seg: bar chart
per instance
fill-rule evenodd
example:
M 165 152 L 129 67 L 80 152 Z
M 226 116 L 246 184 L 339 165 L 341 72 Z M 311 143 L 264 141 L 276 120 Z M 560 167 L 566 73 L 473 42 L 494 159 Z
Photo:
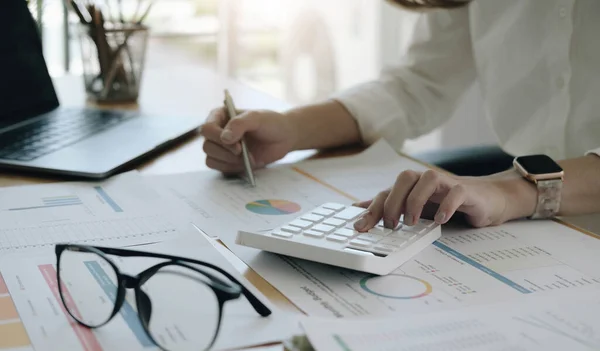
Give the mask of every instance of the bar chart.
M 14 303 L 3 278 L 0 273 L 0 350 L 31 346 L 29 338 L 17 311 Z

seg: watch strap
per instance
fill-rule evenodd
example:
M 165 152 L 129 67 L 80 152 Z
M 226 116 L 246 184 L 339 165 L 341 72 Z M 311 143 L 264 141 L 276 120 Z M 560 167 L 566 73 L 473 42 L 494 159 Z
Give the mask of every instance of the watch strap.
M 562 190 L 563 184 L 563 180 L 559 178 L 560 179 L 538 180 L 536 184 L 538 191 L 538 199 L 536 209 L 534 213 L 530 218 L 533 219 L 542 219 L 554 217 L 558 212 L 560 207 Z

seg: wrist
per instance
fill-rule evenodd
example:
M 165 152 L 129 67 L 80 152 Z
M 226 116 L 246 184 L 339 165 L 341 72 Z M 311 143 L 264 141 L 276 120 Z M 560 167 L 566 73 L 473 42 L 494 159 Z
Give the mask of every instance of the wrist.
M 293 109 L 283 113 L 283 117 L 288 125 L 290 131 L 291 147 L 291 151 L 303 150 L 309 148 L 305 145 L 306 143 L 306 138 L 302 136 L 303 132 L 302 119 L 306 124 L 306 119 L 302 117 L 302 112 L 296 109 Z
M 538 193 L 535 185 L 522 177 L 513 167 L 510 170 L 491 176 L 493 182 L 498 186 L 505 196 L 506 202 L 506 207 L 504 213 L 504 221 L 508 221 L 522 218 L 526 218 L 534 214 L 537 205 Z
M 361 141 L 360 131 L 357 122 L 341 103 L 334 100 L 329 100 L 321 103 L 299 107 L 288 111 L 283 114 L 294 130 L 294 134 L 293 150 L 320 149 L 324 149 L 348 145 Z

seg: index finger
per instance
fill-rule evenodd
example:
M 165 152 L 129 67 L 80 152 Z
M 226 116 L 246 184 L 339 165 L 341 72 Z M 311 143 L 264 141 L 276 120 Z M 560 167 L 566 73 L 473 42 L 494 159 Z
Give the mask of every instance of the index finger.
M 222 128 L 226 125 L 228 118 L 227 114 L 224 107 L 220 107 L 220 108 L 213 109 L 210 113 L 206 121 L 207 125 L 209 123 L 217 124 L 216 125 Z
M 227 116 L 225 112 L 224 108 L 218 108 L 212 110 L 206 120 L 204 124 L 201 125 L 200 129 L 200 133 L 206 138 L 213 141 L 218 142 L 223 129 L 227 122 Z
M 200 127 L 200 133 L 204 138 L 217 144 L 229 150 L 236 155 L 241 152 L 241 147 L 239 144 L 229 145 L 224 145 L 221 140 L 221 135 L 223 131 L 223 127 L 228 123 L 228 117 L 223 107 L 212 110 L 207 118 L 206 122 Z

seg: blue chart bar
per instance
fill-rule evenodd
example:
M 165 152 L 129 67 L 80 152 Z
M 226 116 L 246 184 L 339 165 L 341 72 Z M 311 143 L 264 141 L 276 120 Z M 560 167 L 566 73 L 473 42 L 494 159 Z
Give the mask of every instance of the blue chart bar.
M 50 197 L 46 198 L 42 198 L 42 203 L 43 201 L 44 205 L 50 206 L 63 205 L 81 205 L 82 203 L 81 199 L 77 196 L 75 195 L 68 195 L 70 196 Z
M 20 211 L 36 209 L 40 209 L 54 207 L 81 205 L 82 203 L 81 199 L 75 195 L 67 195 L 69 196 L 64 196 L 41 198 L 43 205 L 17 208 L 7 209 L 10 211 Z
M 520 292 L 526 294 L 533 292 L 496 272 L 484 266 L 470 258 L 453 249 L 438 241 L 436 241 L 432 244 L 455 257 L 476 268 L 509 286 Z
M 95 186 L 94 188 L 99 195 L 108 205 L 112 207 L 115 212 L 124 212 L 120 206 L 111 198 L 101 186 Z
M 148 336 L 143 327 L 136 312 L 126 299 L 121 309 L 120 313 L 124 320 L 143 347 L 155 347 L 155 345 Z M 110 278 L 102 268 L 98 262 L 94 261 L 86 261 L 85 264 L 88 269 L 97 282 L 111 300 L 115 303 L 117 288 Z
M 20 211 L 36 209 L 41 209 L 45 208 L 56 207 L 68 206 L 79 205 L 77 204 L 54 204 L 56 205 L 52 205 L 34 206 L 30 207 L 16 208 L 8 209 L 8 211 Z

